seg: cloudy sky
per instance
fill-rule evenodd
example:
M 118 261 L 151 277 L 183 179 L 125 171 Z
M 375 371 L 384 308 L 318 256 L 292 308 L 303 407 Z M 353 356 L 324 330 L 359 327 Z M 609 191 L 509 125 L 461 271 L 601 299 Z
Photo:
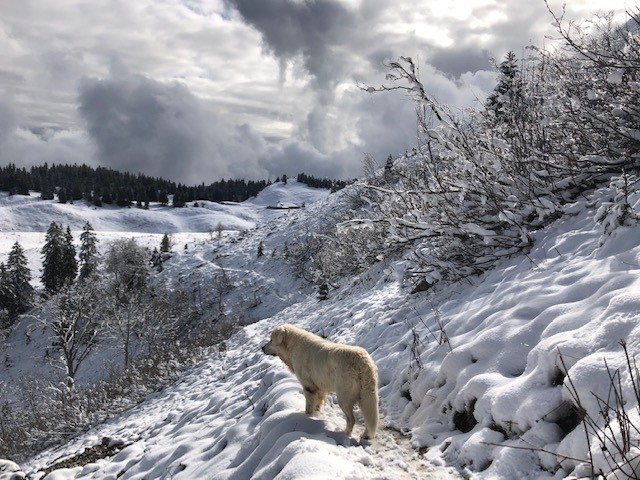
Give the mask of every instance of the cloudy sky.
M 526 44 L 540 45 L 554 31 L 544 0 L 43 0 L 0 0 L 0 163 L 27 166 L 45 163 L 83 163 L 158 176 L 192 185 L 227 178 L 263 179 L 300 173 L 333 178 L 360 177 L 365 152 L 382 164 L 389 154 L 399 154 L 415 145 L 415 116 L 412 101 L 399 94 L 367 94 L 357 84 L 382 85 L 386 63 L 404 54 L 419 61 L 422 80 L 433 97 L 458 109 L 471 105 L 495 86 L 490 57 L 500 60 L 509 49 L 521 55 Z M 636 2 L 621 0 L 566 0 L 568 18 L 583 19 L 598 11 L 620 11 Z M 550 7 L 559 12 L 564 1 L 549 0 Z

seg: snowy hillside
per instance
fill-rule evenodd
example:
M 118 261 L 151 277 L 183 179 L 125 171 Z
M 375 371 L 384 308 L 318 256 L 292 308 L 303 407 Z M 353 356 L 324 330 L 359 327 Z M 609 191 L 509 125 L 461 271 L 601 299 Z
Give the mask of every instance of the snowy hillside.
M 537 234 L 532 252 L 503 262 L 483 276 L 435 290 L 411 295 L 398 282 L 394 262 L 381 263 L 355 278 L 344 278 L 323 302 L 305 279 L 296 276 L 283 254 L 286 245 L 314 229 L 322 216 L 340 206 L 341 194 L 329 195 L 294 185 L 271 187 L 256 199 L 239 205 L 222 206 L 203 221 L 201 208 L 133 210 L 121 215 L 77 205 L 60 206 L 31 200 L 7 207 L 18 200 L 3 198 L 0 216 L 3 232 L 10 230 L 22 242 L 42 232 L 52 215 L 64 215 L 76 230 L 87 218 L 103 236 L 151 234 L 155 243 L 164 231 L 172 231 L 189 249 L 177 248 L 162 275 L 174 282 L 201 282 L 223 264 L 233 277 L 236 298 L 228 305 L 254 320 L 213 351 L 209 359 L 171 386 L 59 448 L 47 450 L 19 465 L 31 479 L 308 479 L 390 479 L 471 477 L 475 479 L 580 478 L 588 474 L 589 454 L 581 421 L 584 415 L 601 421 L 599 398 L 608 398 L 611 382 L 608 369 L 620 368 L 626 410 L 636 428 L 640 423 L 636 399 L 619 342 L 624 339 L 632 356 L 640 345 L 640 239 L 638 228 L 622 227 L 600 247 L 601 230 L 592 220 L 601 202 L 609 199 L 604 190 L 569 207 L 562 218 Z M 365 347 L 376 361 L 380 374 L 381 432 L 371 443 L 356 441 L 363 429 L 360 419 L 352 440 L 343 436 L 344 416 L 332 397 L 320 416 L 304 415 L 304 399 L 299 384 L 278 359 L 264 355 L 260 350 L 277 324 L 292 323 L 335 341 Z M 230 229 L 242 229 L 243 221 L 252 231 L 217 243 L 204 237 L 219 221 Z M 598 445 L 592 445 L 593 464 L 604 471 L 611 469 Z M 265 210 L 274 204 L 307 206 L 296 210 Z M 15 240 L 3 234 L 2 249 Z M 261 243 L 266 254 L 255 255 Z M 33 265 L 36 245 L 31 247 Z
M 197 202 L 201 207 L 175 208 L 153 203 L 149 209 L 108 207 L 98 208 L 79 202 L 74 205 L 41 200 L 35 192 L 29 197 L 8 195 L 0 191 L 0 223 L 3 227 L 0 239 L 0 261 L 4 261 L 14 242 L 19 242 L 24 249 L 32 275 L 32 284 L 39 288 L 42 264 L 41 251 L 49 222 L 54 221 L 70 226 L 77 244 L 83 226 L 88 220 L 94 228 L 103 255 L 113 240 L 121 238 L 135 238 L 136 242 L 151 249 L 159 247 L 164 232 L 171 235 L 175 260 L 167 264 L 160 281 L 170 284 L 173 289 L 184 287 L 192 291 L 196 288 L 205 292 L 199 294 L 202 307 L 212 304 L 211 280 L 223 267 L 238 287 L 229 296 L 228 303 L 241 310 L 250 307 L 250 311 L 242 313 L 241 321 L 247 323 L 269 316 L 297 299 L 297 290 L 284 280 L 276 282 L 274 278 L 287 276 L 270 270 L 255 272 L 246 259 L 255 255 L 255 250 L 238 254 L 234 244 L 239 236 L 263 223 L 287 216 L 288 210 L 268 209 L 281 203 L 293 204 L 292 200 L 310 204 L 328 196 L 328 190 L 310 188 L 291 180 L 286 184 L 275 184 L 258 196 L 242 204 L 228 202 L 224 204 L 203 201 Z M 50 315 L 50 308 L 45 304 L 31 312 L 8 333 L 0 345 L 3 361 L 0 365 L 0 386 L 4 383 L 11 385 L 25 377 L 34 382 L 57 380 L 61 373 L 60 368 L 47 359 L 52 339 L 42 329 L 41 320 Z M 102 378 L 121 360 L 113 350 L 107 349 L 99 354 L 92 355 L 79 370 L 76 380 L 80 386 L 90 385 Z M 200 317 L 202 322 L 210 321 L 217 312 L 203 312 Z M 228 247 L 236 252 L 232 265 L 226 261 Z M 1 395 L 15 399 L 11 388 L 4 388 Z M 272 299 L 263 305 L 260 299 L 262 295 Z M 223 230 L 222 238 L 218 238 L 218 228 Z
M 74 204 L 61 204 L 53 200 L 41 200 L 39 194 L 34 192 L 28 197 L 18 195 L 10 196 L 5 192 L 0 192 L 0 258 L 5 258 L 15 241 L 19 241 L 25 250 L 35 278 L 39 277 L 41 259 L 40 250 L 44 242 L 44 235 L 51 221 L 61 223 L 64 227 L 69 226 L 76 240 L 86 221 L 91 223 L 103 247 L 112 239 L 124 237 L 134 237 L 143 244 L 151 247 L 158 246 L 163 233 L 171 233 L 175 245 L 181 245 L 196 240 L 205 240 L 213 235 L 220 228 L 227 232 L 239 232 L 255 228 L 257 224 L 269 218 L 281 215 L 282 211 L 267 209 L 280 203 L 288 205 L 310 203 L 328 196 L 328 191 L 309 187 L 293 180 L 285 184 L 280 183 L 272 185 L 265 191 L 244 203 L 198 201 L 199 208 L 191 206 L 181 209 L 152 203 L 149 209 L 127 208 L 106 205 L 100 208 L 81 202 Z

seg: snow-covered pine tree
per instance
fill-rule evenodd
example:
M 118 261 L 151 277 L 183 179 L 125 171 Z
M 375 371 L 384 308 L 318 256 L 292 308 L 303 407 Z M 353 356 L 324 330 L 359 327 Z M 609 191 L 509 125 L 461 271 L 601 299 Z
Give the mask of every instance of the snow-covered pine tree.
M 523 94 L 523 85 L 521 73 L 518 67 L 516 57 L 514 51 L 509 51 L 498 67 L 499 73 L 498 82 L 493 92 L 489 95 L 485 104 L 485 108 L 493 113 L 495 121 L 503 123 L 511 121 L 518 116 L 519 108 Z
M 63 260 L 62 268 L 63 266 L 64 284 L 72 284 L 75 280 L 78 273 L 78 263 L 76 257 L 76 249 L 73 243 L 74 240 L 68 225 L 64 237 Z
M 32 304 L 34 290 L 30 283 L 31 278 L 31 273 L 27 265 L 27 260 L 23 248 L 16 240 L 8 256 L 7 265 L 7 279 L 15 295 L 13 304 L 9 310 L 10 316 L 21 314 L 28 310 Z
M 164 233 L 164 234 L 161 241 L 160 251 L 163 253 L 169 253 L 171 250 L 171 241 L 170 237 L 168 233 Z
M 0 328 L 5 328 L 11 325 L 11 317 L 10 313 L 11 307 L 15 302 L 15 298 L 16 296 L 12 285 L 9 280 L 9 277 L 6 266 L 4 262 L 0 262 Z
M 83 228 L 83 231 L 80 236 L 81 243 L 79 255 L 80 271 L 80 279 L 85 279 L 89 277 L 97 270 L 98 262 L 98 255 L 97 246 L 98 240 L 90 223 L 86 222 Z
M 63 231 L 61 226 L 55 222 L 51 222 L 46 233 L 45 239 L 45 243 L 41 251 L 43 258 L 41 280 L 47 293 L 54 294 L 58 292 L 64 284 L 66 278 L 63 274 L 64 250 L 64 245 L 65 241 Z
M 611 201 L 605 202 L 601 205 L 596 214 L 595 220 L 603 226 L 603 233 L 600 239 L 600 245 L 603 245 L 610 236 L 620 227 L 638 225 L 640 222 L 640 215 L 634 209 L 631 197 L 637 198 L 640 180 L 637 176 L 628 174 L 624 171 L 622 175 L 613 177 L 610 183 L 610 188 L 613 193 L 613 197 Z

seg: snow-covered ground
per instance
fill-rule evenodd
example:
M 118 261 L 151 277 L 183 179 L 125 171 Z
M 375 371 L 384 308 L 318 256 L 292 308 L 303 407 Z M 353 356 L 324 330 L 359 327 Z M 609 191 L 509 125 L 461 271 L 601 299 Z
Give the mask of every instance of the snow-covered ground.
M 43 479 L 45 468 L 65 459 L 85 457 L 104 442 L 110 453 L 104 458 L 86 460 L 83 465 L 53 470 L 45 479 L 360 479 L 448 479 L 461 475 L 476 479 L 579 478 L 589 474 L 585 463 L 589 459 L 583 427 L 574 425 L 574 388 L 588 414 L 597 419 L 600 407 L 595 395 L 606 398 L 610 383 L 604 360 L 612 368 L 625 367 L 619 340 L 625 340 L 633 356 L 640 346 L 640 229 L 625 226 L 599 248 L 601 230 L 592 220 L 605 191 L 571 206 L 564 217 L 537 235 L 535 247 L 528 255 L 509 259 L 482 277 L 412 296 L 398 284 L 394 264 L 381 264 L 357 277 L 347 279 L 322 302 L 304 280 L 295 277 L 281 255 L 283 247 L 334 207 L 340 197 L 294 184 L 272 186 L 255 199 L 240 205 L 205 206 L 206 217 L 199 209 L 99 210 L 79 205 L 61 206 L 28 199 L 0 198 L 0 259 L 17 238 L 30 253 L 31 265 L 37 265 L 38 236 L 53 218 L 78 231 L 88 219 L 101 235 L 151 235 L 154 243 L 167 230 L 189 248 L 177 248 L 164 273 L 169 278 L 205 277 L 222 263 L 229 269 L 256 322 L 241 329 L 203 363 L 172 386 L 61 447 L 45 451 L 19 466 L 32 478 Z M 373 442 L 358 442 L 363 422 L 357 424 L 353 439 L 343 436 L 344 417 L 332 398 L 320 416 L 304 415 L 304 398 L 297 382 L 278 359 L 263 355 L 260 349 L 275 326 L 288 321 L 338 342 L 360 345 L 370 352 L 380 371 L 381 431 Z M 637 427 L 640 422 L 629 376 L 623 368 L 621 384 L 628 404 L 624 407 Z M 229 235 L 224 242 L 214 242 L 206 232 L 220 223 L 227 229 L 252 229 L 243 235 Z M 263 208 L 279 204 L 307 204 L 304 209 L 286 211 Z M 594 465 L 607 470 L 601 450 L 593 446 Z M 257 257 L 258 243 L 263 242 L 265 255 Z

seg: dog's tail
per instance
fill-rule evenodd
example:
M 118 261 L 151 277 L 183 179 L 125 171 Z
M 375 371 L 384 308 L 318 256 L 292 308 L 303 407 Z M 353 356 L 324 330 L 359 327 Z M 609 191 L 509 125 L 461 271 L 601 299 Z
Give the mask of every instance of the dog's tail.
M 360 395 L 360 406 L 364 419 L 366 429 L 362 437 L 364 439 L 371 439 L 375 437 L 379 419 L 377 377 L 377 370 L 374 365 L 375 378 L 361 378 Z

